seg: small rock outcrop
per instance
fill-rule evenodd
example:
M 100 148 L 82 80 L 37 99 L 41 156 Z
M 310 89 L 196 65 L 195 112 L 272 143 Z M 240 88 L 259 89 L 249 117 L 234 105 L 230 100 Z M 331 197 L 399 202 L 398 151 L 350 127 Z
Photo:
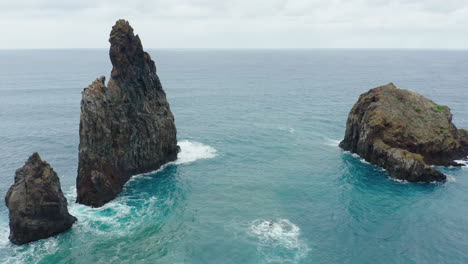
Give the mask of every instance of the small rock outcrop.
M 7 193 L 5 199 L 6 205 L 9 209 L 10 241 L 15 244 L 23 244 L 41 239 L 50 237 L 68 230 L 77 219 L 69 214 L 67 207 L 67 201 L 61 189 L 59 177 L 47 162 L 42 161 L 38 153 L 34 153 L 26 162 L 24 166 L 16 171 L 15 181 Z
M 110 36 L 110 57 L 113 67 L 110 80 L 106 86 L 104 77 L 100 77 L 82 92 L 81 110 L 79 134 L 80 139 L 79 150 L 79 161 L 77 181 L 77 202 L 95 207 L 101 206 L 113 199 L 119 194 L 125 184 L 132 175 L 156 170 L 166 163 L 176 159 L 179 149 L 177 144 L 174 118 L 157 74 L 155 64 L 148 53 L 144 52 L 139 36 L 134 34 L 132 28 L 126 20 L 120 20 L 113 26 Z
M 361 95 L 349 113 L 344 140 L 339 144 L 342 149 L 358 154 L 367 161 L 386 169 L 391 176 L 395 178 L 412 182 L 425 182 L 444 181 L 446 176 L 429 165 L 447 166 L 451 165 L 455 166 L 459 165 L 453 160 L 466 158 L 468 154 L 468 131 L 456 128 L 452 121 L 452 115 L 449 107 L 439 105 L 415 92 L 396 88 L 392 83 L 371 90 Z

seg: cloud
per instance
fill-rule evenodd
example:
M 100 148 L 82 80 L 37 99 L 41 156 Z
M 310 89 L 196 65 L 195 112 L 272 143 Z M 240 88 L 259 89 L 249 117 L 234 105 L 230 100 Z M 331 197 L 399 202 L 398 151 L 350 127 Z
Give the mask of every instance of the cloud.
M 156 48 L 302 48 L 462 48 L 468 47 L 468 37 L 466 33 L 468 25 L 468 1 L 461 0 L 236 0 L 217 1 L 213 0 L 136 0 L 132 1 L 116 0 L 103 0 L 99 1 L 85 0 L 76 1 L 44 0 L 18 0 L 0 3 L 0 24 L 3 36 L 0 48 L 76 48 L 107 47 L 107 36 L 111 26 L 119 18 L 129 19 L 147 47 Z

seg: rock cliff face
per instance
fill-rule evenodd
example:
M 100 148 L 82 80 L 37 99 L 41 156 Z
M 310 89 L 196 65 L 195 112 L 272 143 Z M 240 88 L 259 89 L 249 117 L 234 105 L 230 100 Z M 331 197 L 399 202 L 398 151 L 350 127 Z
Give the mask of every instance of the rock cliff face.
M 13 244 L 23 244 L 56 235 L 69 229 L 77 219 L 69 214 L 67 207 L 67 201 L 62 192 L 59 179 L 55 172 L 47 162 L 42 161 L 38 153 L 34 153 L 26 162 L 24 166 L 16 171 L 15 182 L 10 188 L 6 196 L 5 201 L 9 211 L 10 239 Z
M 132 175 L 156 170 L 162 165 L 176 159 L 179 149 L 177 145 L 174 118 L 156 72 L 156 67 L 149 54 L 143 51 L 142 45 L 139 37 L 134 35 L 133 30 L 127 21 L 119 19 L 113 27 L 110 36 L 110 57 L 113 67 L 110 79 L 106 87 L 104 76 L 96 80 L 82 92 L 80 124 L 79 164 L 77 182 L 77 202 L 95 207 L 99 207 L 116 197 L 121 191 L 123 186 Z
M 414 92 L 397 88 L 391 83 L 371 90 L 361 95 L 359 99 L 350 112 L 348 117 L 345 138 L 340 144 L 341 148 L 356 153 L 369 162 L 386 169 L 392 177 L 413 182 L 429 182 L 446 180 L 446 176 L 429 165 L 438 165 L 442 166 L 459 165 L 453 160 L 464 158 L 468 155 L 468 134 L 466 130 L 457 129 L 452 122 L 452 116 L 449 107 L 438 105 L 432 101 Z

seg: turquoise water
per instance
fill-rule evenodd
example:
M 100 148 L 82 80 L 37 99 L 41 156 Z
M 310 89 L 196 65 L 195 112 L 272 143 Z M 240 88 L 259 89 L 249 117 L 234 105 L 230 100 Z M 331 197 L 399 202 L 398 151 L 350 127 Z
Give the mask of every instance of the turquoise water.
M 22 246 L 14 246 L 8 242 L 8 212 L 4 204 L 0 203 L 0 263 L 308 263 L 468 263 L 468 168 L 440 168 L 451 177 L 445 184 L 412 184 L 390 180 L 384 171 L 340 150 L 337 145 L 343 136 L 348 112 L 360 94 L 376 86 L 393 82 L 399 87 L 413 90 L 451 107 L 456 126 L 468 128 L 468 73 L 468 51 L 344 50 L 151 50 L 175 117 L 182 152 L 179 160 L 157 172 L 135 176 L 117 199 L 101 208 L 95 209 L 76 204 L 74 187 L 77 165 L 79 107 L 82 89 L 100 75 L 108 76 L 111 68 L 106 50 L 26 50 L 22 51 L 0 51 L 0 195 L 4 196 L 13 181 L 14 173 L 35 150 L 58 171 L 71 213 L 79 220 L 68 233 Z

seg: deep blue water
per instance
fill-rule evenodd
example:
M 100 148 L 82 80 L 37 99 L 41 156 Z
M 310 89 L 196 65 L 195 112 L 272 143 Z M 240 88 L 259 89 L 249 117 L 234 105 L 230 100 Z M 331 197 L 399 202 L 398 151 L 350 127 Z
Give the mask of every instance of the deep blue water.
M 343 136 L 348 112 L 360 94 L 371 88 L 392 82 L 399 87 L 419 92 L 441 104 L 450 106 L 457 126 L 468 128 L 468 51 L 358 50 L 150 50 L 175 116 L 182 153 L 179 160 L 160 171 L 135 177 L 116 200 L 97 210 L 75 204 L 74 186 L 77 168 L 78 132 L 81 90 L 101 75 L 109 76 L 111 67 L 106 50 L 0 50 L 0 196 L 4 197 L 13 180 L 15 170 L 20 167 L 32 152 L 36 151 L 57 170 L 70 205 L 68 210 L 79 219 L 70 232 L 24 246 L 14 246 L 8 242 L 8 212 L 4 204 L 0 202 L 0 263 L 332 263 L 468 263 L 468 168 L 441 168 L 451 179 L 444 184 L 412 184 L 390 180 L 384 171 L 340 150 L 336 145 Z

